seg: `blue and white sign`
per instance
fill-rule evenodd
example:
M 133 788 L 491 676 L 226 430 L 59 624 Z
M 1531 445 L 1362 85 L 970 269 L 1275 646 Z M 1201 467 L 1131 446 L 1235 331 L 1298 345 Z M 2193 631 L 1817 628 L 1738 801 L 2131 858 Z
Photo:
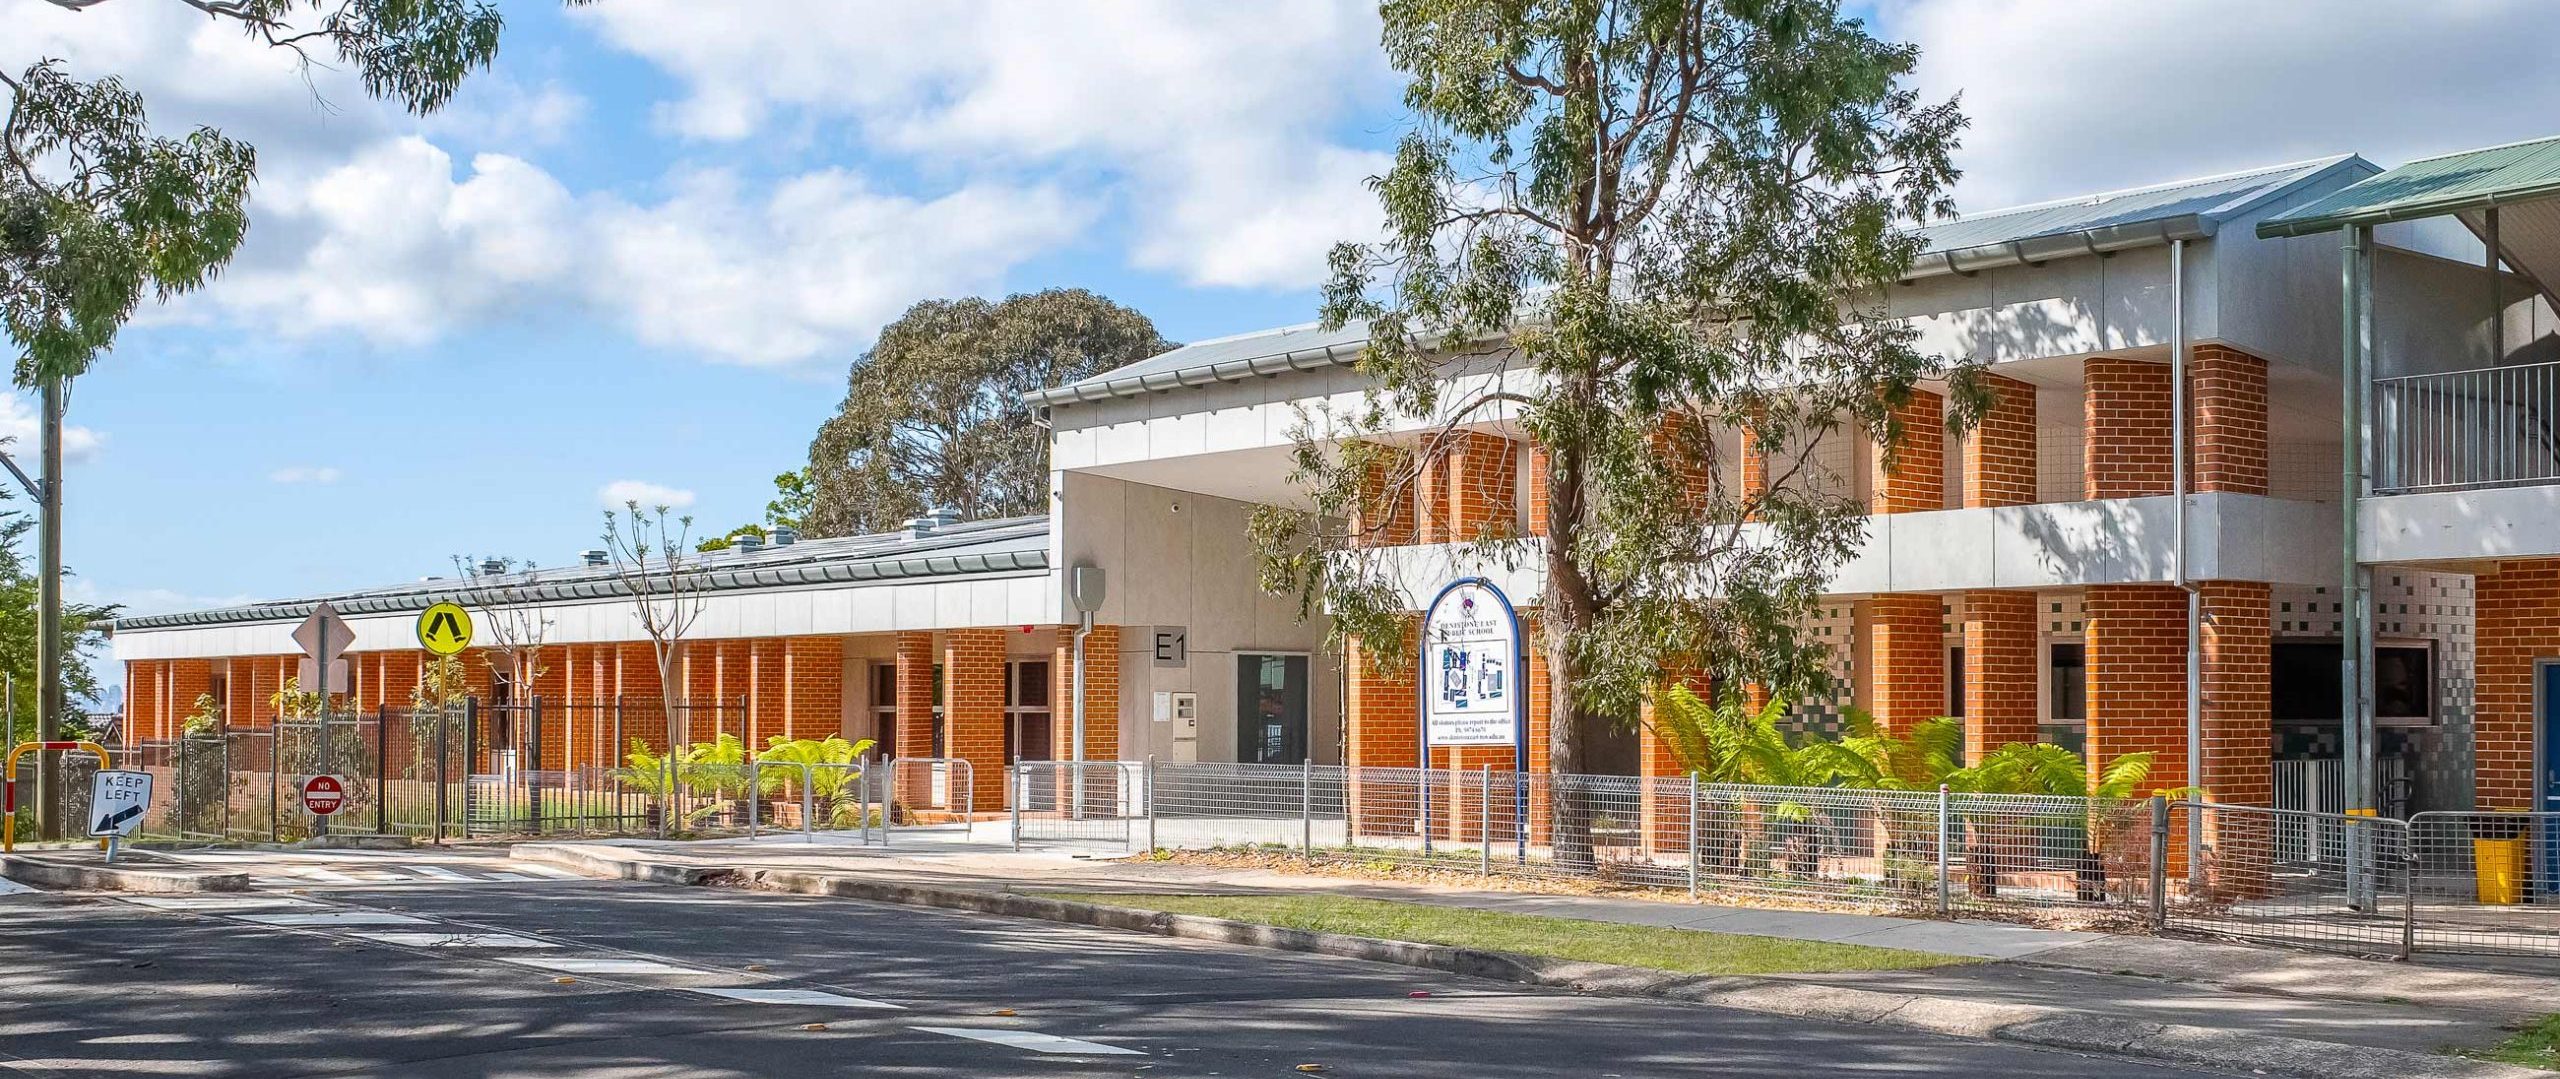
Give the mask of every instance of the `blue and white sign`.
M 1518 746 L 1525 723 L 1521 625 L 1510 603 L 1497 587 L 1479 577 L 1458 580 L 1443 590 L 1424 614 L 1421 678 L 1425 746 Z

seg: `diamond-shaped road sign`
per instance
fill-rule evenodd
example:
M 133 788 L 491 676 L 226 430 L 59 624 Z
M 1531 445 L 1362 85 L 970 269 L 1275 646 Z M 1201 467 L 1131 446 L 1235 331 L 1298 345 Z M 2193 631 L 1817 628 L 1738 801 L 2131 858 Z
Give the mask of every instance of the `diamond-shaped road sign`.
M 307 656 L 322 662 L 334 661 L 351 646 L 353 634 L 351 628 L 328 603 L 322 602 L 294 631 L 292 638 Z M 325 645 L 325 656 L 321 651 Z

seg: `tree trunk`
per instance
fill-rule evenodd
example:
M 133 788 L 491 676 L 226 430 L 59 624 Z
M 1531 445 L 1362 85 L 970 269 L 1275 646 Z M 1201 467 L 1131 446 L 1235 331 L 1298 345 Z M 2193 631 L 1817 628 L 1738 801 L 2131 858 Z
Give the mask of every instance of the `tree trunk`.
M 1568 646 L 1575 633 L 1590 624 L 1595 614 L 1591 590 L 1575 559 L 1584 498 L 1583 455 L 1576 447 L 1554 447 L 1547 478 L 1549 484 L 1546 560 L 1547 583 L 1542 622 L 1549 680 L 1549 766 L 1552 777 L 1550 803 L 1552 848 L 1559 867 L 1587 870 L 1596 866 L 1592 829 L 1591 792 L 1565 777 L 1588 774 L 1590 766 L 1586 758 L 1594 718 L 1576 705 L 1576 691 L 1581 671 Z

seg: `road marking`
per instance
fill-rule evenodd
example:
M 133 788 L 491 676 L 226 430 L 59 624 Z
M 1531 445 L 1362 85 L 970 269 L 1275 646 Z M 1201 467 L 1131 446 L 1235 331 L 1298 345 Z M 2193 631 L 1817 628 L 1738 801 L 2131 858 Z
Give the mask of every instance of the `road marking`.
M 403 915 L 361 910 L 302 913 L 258 914 L 239 915 L 242 921 L 274 926 L 393 925 L 418 925 L 429 924 L 427 920 Z
M 413 872 L 436 879 L 450 881 L 471 881 L 476 879 L 443 867 L 419 864 L 405 867 Z
M 686 991 L 749 1003 L 795 1005 L 805 1005 L 902 1010 L 901 1006 L 815 990 L 801 989 L 695 988 L 689 987 Z
M 525 872 L 558 879 L 585 879 L 579 874 L 552 866 L 532 863 L 513 863 L 516 869 Z
M 189 896 L 177 897 L 137 896 L 123 897 L 125 903 L 160 910 L 206 912 L 224 912 L 248 910 L 271 910 L 275 908 L 307 908 L 317 906 L 313 901 L 296 897 L 276 895 L 245 895 L 241 896 Z
M 566 973 L 605 974 L 694 975 L 713 976 L 713 972 L 690 969 L 654 960 L 563 956 L 498 956 L 501 961 L 542 970 Z
M 410 947 L 491 948 L 557 948 L 558 943 L 505 933 L 372 932 L 352 934 L 363 939 Z
M 495 881 L 530 882 L 542 879 L 535 877 L 517 873 L 498 871 L 491 871 L 486 873 L 486 879 Z
M 37 889 L 0 877 L 0 895 L 6 895 L 34 893 Z
M 365 883 L 363 878 L 321 867 L 303 867 L 296 870 L 302 877 L 327 883 Z
M 954 1037 L 977 1040 L 1046 1054 L 1143 1055 L 1140 1051 L 1026 1030 L 990 1028 L 964 1028 L 929 1026 L 914 1026 L 912 1030 Z

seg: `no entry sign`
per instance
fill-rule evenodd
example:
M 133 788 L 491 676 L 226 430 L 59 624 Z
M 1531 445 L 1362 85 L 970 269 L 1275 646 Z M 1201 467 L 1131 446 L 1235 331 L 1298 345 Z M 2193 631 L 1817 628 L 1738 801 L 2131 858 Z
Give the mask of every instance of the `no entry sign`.
M 305 780 L 301 788 L 301 797 L 305 809 L 312 814 L 322 816 L 334 814 L 345 804 L 345 782 L 337 776 L 324 774 L 313 776 Z

